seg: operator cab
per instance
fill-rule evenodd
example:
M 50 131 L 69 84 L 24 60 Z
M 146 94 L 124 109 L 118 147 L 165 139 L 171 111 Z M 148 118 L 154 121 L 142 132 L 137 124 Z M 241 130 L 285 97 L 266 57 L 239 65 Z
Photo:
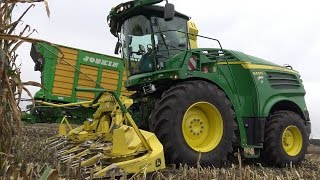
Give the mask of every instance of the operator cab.
M 187 23 L 190 18 L 188 16 L 175 12 L 171 9 L 174 13 L 173 18 L 167 18 L 165 14 L 165 8 L 157 6 L 146 6 L 124 17 L 122 22 L 118 37 L 121 44 L 123 58 L 127 60 L 126 65 L 129 70 L 130 76 L 137 74 L 156 71 L 164 68 L 165 61 L 179 53 L 179 52 L 187 50 L 189 46 L 188 33 L 187 35 L 188 30 Z

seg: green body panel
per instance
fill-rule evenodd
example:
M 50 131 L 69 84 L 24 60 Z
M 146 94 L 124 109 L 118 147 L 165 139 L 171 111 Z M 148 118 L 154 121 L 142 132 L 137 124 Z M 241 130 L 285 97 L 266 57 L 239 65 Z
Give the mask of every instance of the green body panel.
M 302 113 L 306 108 L 304 97 L 305 91 L 299 76 L 297 72 L 288 68 L 282 67 L 262 59 L 247 55 L 241 52 L 228 50 L 224 50 L 225 56 L 209 57 L 207 52 L 215 53 L 219 49 L 191 49 L 193 50 L 181 52 L 165 62 L 165 69 L 152 72 L 135 75 L 128 78 L 126 85 L 128 89 L 135 88 L 139 86 L 144 86 L 150 84 L 157 84 L 163 82 L 174 81 L 178 82 L 196 79 L 202 79 L 215 84 L 224 91 L 232 103 L 236 113 L 240 133 L 241 143 L 242 147 L 262 147 L 258 146 L 248 145 L 247 141 L 246 132 L 244 121 L 245 118 L 266 118 L 269 116 L 271 109 L 277 102 L 284 101 L 289 101 L 298 106 Z M 188 71 L 188 62 L 192 55 L 197 55 L 197 70 Z M 280 75 L 280 78 L 273 80 L 277 82 L 270 83 L 270 76 Z M 210 72 L 206 73 L 201 70 L 206 66 Z
M 255 86 L 250 90 L 256 97 L 254 98 L 258 104 L 252 106 L 256 108 L 256 112 L 255 116 L 264 117 L 268 117 L 272 106 L 278 102 L 283 101 L 288 101 L 296 104 L 300 109 L 302 113 L 305 109 L 306 111 L 306 106 L 304 98 L 305 93 L 306 93 L 298 72 L 291 69 L 283 67 L 259 58 L 247 55 L 243 53 L 235 51 L 231 51 L 235 56 L 239 58 L 240 61 L 247 62 L 253 64 L 253 66 L 246 69 L 239 65 L 232 65 L 233 67 L 237 66 L 241 69 L 251 74 L 251 82 L 247 81 L 237 87 L 242 87 L 245 89 L 241 92 L 248 90 L 249 84 L 253 82 Z M 238 81 L 240 81 L 242 77 L 238 76 L 239 77 Z M 265 66 L 254 66 L 256 65 L 267 65 Z

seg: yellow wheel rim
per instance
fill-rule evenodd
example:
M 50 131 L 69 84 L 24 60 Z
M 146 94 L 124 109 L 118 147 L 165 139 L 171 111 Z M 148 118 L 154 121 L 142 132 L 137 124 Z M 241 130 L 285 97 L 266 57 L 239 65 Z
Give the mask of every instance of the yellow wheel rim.
M 300 153 L 303 143 L 302 135 L 298 127 L 294 126 L 288 126 L 284 131 L 282 135 L 282 145 L 284 150 L 287 154 L 291 156 L 295 156 Z
M 193 150 L 203 152 L 208 152 L 212 150 L 217 147 L 221 140 L 223 133 L 223 122 L 221 114 L 215 106 L 209 103 L 205 102 L 197 102 L 189 107 L 185 113 L 183 118 L 182 125 L 182 130 L 184 138 L 186 142 Z

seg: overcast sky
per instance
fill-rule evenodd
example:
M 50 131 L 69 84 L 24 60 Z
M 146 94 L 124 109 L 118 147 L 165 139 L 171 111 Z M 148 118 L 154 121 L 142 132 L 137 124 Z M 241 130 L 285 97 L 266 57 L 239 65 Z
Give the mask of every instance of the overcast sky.
M 280 65 L 286 64 L 290 64 L 294 69 L 299 71 L 304 82 L 305 88 L 307 92 L 306 99 L 312 122 L 312 136 L 320 138 L 320 108 L 316 105 L 320 101 L 320 97 L 318 92 L 320 88 L 319 71 L 318 67 L 320 64 L 320 19 L 319 2 L 316 0 L 300 1 L 292 0 L 266 0 L 262 1 L 252 0 L 226 0 L 222 1 L 208 0 L 187 1 L 185 0 L 169 0 L 169 2 L 174 3 L 177 10 L 191 17 L 199 29 L 199 34 L 216 38 L 222 42 L 222 46 L 226 49 L 238 50 L 256 56 L 269 60 Z M 24 19 L 24 25 L 29 24 L 38 31 L 33 37 L 42 39 L 55 43 L 106 54 L 113 55 L 116 38 L 110 35 L 106 20 L 107 16 L 111 8 L 124 1 L 106 0 L 91 0 L 63 1 L 51 0 L 49 3 L 51 14 L 50 20 L 46 15 L 44 4 L 38 3 Z M 37 72 L 33 72 L 33 62 L 29 56 L 30 44 L 24 44 L 19 51 L 20 57 L 19 59 L 22 63 L 22 77 L 23 81 L 33 80 L 40 82 L 40 74 Z M 19 5 L 16 10 L 16 14 L 20 13 L 25 9 L 26 5 Z M 204 41 L 200 41 L 201 46 L 211 47 L 211 42 Z M 36 92 L 36 88 L 30 88 L 33 93 Z

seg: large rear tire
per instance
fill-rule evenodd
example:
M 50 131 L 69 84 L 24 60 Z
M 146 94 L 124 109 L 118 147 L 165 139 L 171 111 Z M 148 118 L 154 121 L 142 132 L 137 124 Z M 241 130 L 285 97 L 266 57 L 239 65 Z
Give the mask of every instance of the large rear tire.
M 164 147 L 165 154 L 167 163 L 184 163 L 192 165 L 196 164 L 200 151 L 201 157 L 200 163 L 205 166 L 212 165 L 216 167 L 221 166 L 226 159 L 228 154 L 233 151 L 232 143 L 236 140 L 235 133 L 236 128 L 235 117 L 235 113 L 230 102 L 225 93 L 214 85 L 204 81 L 199 80 L 183 82 L 172 87 L 163 93 L 160 99 L 156 103 L 155 108 L 151 114 L 152 124 L 152 128 Z
M 293 112 L 289 111 L 279 111 L 272 114 L 268 119 L 265 130 L 265 138 L 264 147 L 262 153 L 262 157 L 265 162 L 270 165 L 275 166 L 283 167 L 292 163 L 293 165 L 298 164 L 303 160 L 306 152 L 307 151 L 308 139 L 306 128 L 304 124 L 304 120 L 297 114 Z

